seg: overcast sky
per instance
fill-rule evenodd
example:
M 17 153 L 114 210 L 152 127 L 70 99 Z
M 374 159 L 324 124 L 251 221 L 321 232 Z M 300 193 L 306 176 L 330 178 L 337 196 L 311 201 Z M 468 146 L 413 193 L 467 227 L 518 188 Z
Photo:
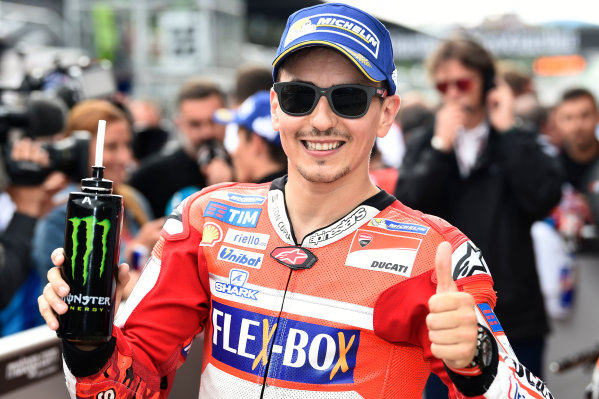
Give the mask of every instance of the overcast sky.
M 592 4 L 597 4 L 595 0 L 540 1 L 536 0 L 497 0 L 493 1 L 457 0 L 448 1 L 436 0 L 417 0 L 413 1 L 397 0 L 337 0 L 365 10 L 380 18 L 410 27 L 421 29 L 431 25 L 444 25 L 457 23 L 465 25 L 472 25 L 480 23 L 485 17 L 499 15 L 506 13 L 516 13 L 525 23 L 534 24 L 559 20 L 570 20 L 599 24 L 599 13 L 593 10 Z

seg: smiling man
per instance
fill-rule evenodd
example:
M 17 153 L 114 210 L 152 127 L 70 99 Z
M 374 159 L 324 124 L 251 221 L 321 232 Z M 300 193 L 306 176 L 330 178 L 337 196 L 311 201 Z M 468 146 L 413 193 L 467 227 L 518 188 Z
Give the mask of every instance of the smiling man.
M 117 319 L 113 339 L 86 352 L 66 341 L 64 349 L 67 379 L 72 393 L 90 395 L 111 388 L 121 397 L 167 397 L 177 367 L 185 358 L 188 343 L 200 330 L 205 332 L 200 394 L 204 398 L 421 398 L 425 382 L 432 369 L 450 386 L 453 397 L 484 395 L 489 398 L 513 397 L 519 393 L 533 398 L 551 397 L 544 384 L 525 370 L 511 353 L 510 346 L 492 310 L 495 301 L 492 280 L 479 249 L 460 232 L 440 219 L 409 209 L 371 183 L 368 173 L 368 158 L 376 137 L 386 135 L 399 108 L 390 36 L 382 23 L 360 10 L 341 4 L 325 4 L 298 11 L 289 18 L 274 64 L 275 84 L 270 94 L 272 120 L 288 158 L 288 175 L 266 184 L 229 184 L 211 187 L 185 200 L 169 219 L 140 282 Z M 54 313 L 66 311 L 57 293 L 64 295 L 68 289 L 55 269 L 39 306 L 51 329 L 58 327 Z M 55 263 L 63 262 L 62 250 L 55 251 Z

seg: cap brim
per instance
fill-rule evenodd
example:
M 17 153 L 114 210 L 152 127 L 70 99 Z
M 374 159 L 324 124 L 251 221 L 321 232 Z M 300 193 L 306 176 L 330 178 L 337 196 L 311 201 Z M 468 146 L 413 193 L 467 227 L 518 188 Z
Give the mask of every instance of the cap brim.
M 230 123 L 234 123 L 236 120 L 236 115 L 235 111 L 225 108 L 221 108 L 216 111 L 213 115 L 213 119 L 216 123 L 225 125 Z
M 275 59 L 272 64 L 275 69 L 279 67 L 283 60 L 292 53 L 306 47 L 323 46 L 329 47 L 337 50 L 343 54 L 362 72 L 365 77 L 374 82 L 379 82 L 384 81 L 387 79 L 385 74 L 376 67 L 371 64 L 368 59 L 357 52 L 343 45 L 327 41 L 315 40 L 309 40 L 297 43 L 290 46 Z

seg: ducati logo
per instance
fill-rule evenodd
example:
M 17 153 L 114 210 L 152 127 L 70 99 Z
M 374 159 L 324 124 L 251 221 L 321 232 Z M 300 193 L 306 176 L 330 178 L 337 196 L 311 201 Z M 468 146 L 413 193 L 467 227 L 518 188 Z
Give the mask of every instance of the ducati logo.
M 305 248 L 293 246 L 281 247 L 275 249 L 271 252 L 270 256 L 282 264 L 294 270 L 301 269 L 308 269 L 312 267 L 317 260 L 315 255 Z
M 373 236 L 371 234 L 365 233 L 360 233 L 358 236 L 358 241 L 361 247 L 365 247 L 366 246 L 373 240 Z

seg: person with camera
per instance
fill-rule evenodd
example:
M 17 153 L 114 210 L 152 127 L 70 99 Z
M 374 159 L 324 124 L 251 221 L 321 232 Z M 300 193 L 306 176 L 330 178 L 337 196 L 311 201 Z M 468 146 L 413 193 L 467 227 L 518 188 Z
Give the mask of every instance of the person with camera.
M 498 292 L 497 313 L 510 337 L 511 343 L 518 358 L 534 375 L 541 375 L 544 338 L 550 332 L 536 268 L 530 229 L 534 221 L 544 218 L 559 201 L 561 194 L 561 168 L 556 159 L 544 153 L 535 132 L 526 132 L 518 128 L 514 112 L 514 98 L 508 85 L 496 80 L 493 56 L 477 42 L 467 39 L 445 40 L 429 60 L 430 75 L 441 97 L 441 103 L 432 126 L 416 135 L 409 141 L 396 188 L 396 197 L 408 206 L 442 217 L 457 227 L 477 243 L 487 259 Z
M 170 153 L 153 155 L 142 162 L 139 168 L 130 176 L 129 184 L 138 190 L 149 200 L 153 213 L 157 216 L 165 215 L 169 201 L 178 191 L 196 191 L 212 184 L 233 180 L 233 172 L 223 145 L 225 133 L 225 127 L 214 122 L 212 118 L 215 111 L 225 106 L 224 94 L 214 83 L 204 80 L 192 79 L 183 84 L 178 96 L 178 115 L 175 122 L 179 131 L 180 147 Z
M 40 184 L 32 184 L 24 185 L 17 180 L 11 182 L 4 189 L 14 204 L 14 211 L 11 216 L 8 224 L 0 234 L 0 303 L 0 337 L 29 328 L 41 323 L 41 319 L 36 316 L 34 311 L 36 304 L 31 299 L 41 291 L 41 281 L 36 273 L 32 272 L 31 259 L 32 238 L 34 229 L 38 221 L 52 206 L 52 195 L 61 189 L 67 182 L 59 175 L 51 175 Z M 43 168 L 49 165 L 48 153 L 44 150 L 41 144 L 28 138 L 18 140 L 12 144 L 10 152 L 7 156 L 8 160 L 14 164 L 23 163 L 30 165 L 38 165 Z M 0 161 L 4 168 L 4 161 L 0 154 Z M 5 175 L 6 182 L 10 182 L 11 178 Z

